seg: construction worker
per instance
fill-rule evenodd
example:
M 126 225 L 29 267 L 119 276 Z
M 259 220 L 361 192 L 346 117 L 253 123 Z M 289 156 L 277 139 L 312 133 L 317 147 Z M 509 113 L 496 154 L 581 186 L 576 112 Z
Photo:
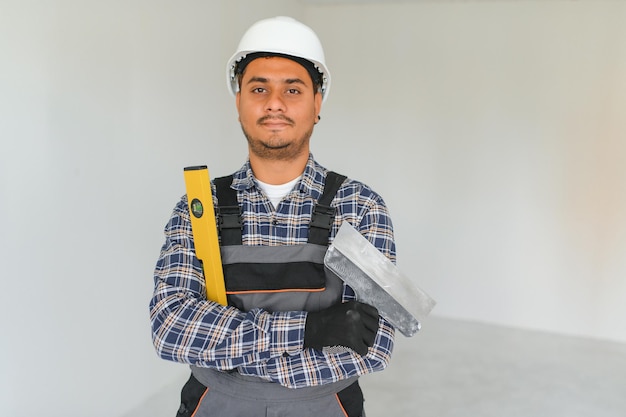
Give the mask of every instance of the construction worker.
M 191 365 L 191 376 L 182 389 L 179 416 L 260 416 L 364 416 L 363 395 L 358 383 L 359 376 L 384 369 L 389 362 L 394 340 L 394 329 L 373 307 L 356 301 L 354 292 L 323 266 L 324 254 L 342 222 L 347 221 L 395 263 L 395 248 L 391 221 L 382 198 L 368 186 L 327 170 L 314 160 L 308 143 L 320 114 L 322 103 L 328 96 L 331 79 L 319 38 L 308 26 L 286 16 L 261 20 L 248 29 L 227 66 L 227 85 L 234 95 L 241 125 L 250 151 L 246 163 L 234 175 L 213 179 L 212 187 L 228 303 L 227 307 L 206 299 L 202 266 L 195 255 L 187 197 L 182 196 L 165 228 L 165 240 L 154 272 L 155 288 L 150 304 L 153 343 L 161 358 Z

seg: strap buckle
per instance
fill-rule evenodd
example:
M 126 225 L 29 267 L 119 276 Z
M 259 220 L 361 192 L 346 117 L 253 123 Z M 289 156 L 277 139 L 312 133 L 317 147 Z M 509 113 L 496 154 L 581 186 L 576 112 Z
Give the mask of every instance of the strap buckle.
M 241 229 L 242 225 L 239 206 L 219 206 L 219 226 L 220 230 L 229 229 Z
M 335 212 L 335 208 L 327 206 L 318 205 L 315 206 L 311 219 L 310 226 L 330 230 L 334 219 Z

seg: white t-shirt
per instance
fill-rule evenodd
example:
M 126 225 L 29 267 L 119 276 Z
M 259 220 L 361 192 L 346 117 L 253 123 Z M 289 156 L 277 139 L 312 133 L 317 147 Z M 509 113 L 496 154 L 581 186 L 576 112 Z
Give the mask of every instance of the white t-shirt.
M 300 176 L 284 184 L 277 185 L 273 185 L 265 183 L 257 179 L 259 186 L 268 198 L 272 204 L 274 208 L 277 208 L 281 200 L 292 191 L 293 188 L 296 184 L 302 177 Z

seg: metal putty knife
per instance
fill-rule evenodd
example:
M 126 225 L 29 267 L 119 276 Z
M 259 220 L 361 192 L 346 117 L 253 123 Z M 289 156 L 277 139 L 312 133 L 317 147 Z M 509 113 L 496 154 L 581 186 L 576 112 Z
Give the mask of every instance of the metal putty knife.
M 411 338 L 420 328 L 420 321 L 424 319 L 434 307 L 436 303 L 431 297 L 419 288 L 406 276 L 384 255 L 353 227 L 345 221 L 341 226 L 333 242 L 329 247 L 324 259 L 325 266 L 333 272 L 355 291 L 358 301 L 377 307 L 380 315 L 389 321 L 392 325 L 406 336 Z

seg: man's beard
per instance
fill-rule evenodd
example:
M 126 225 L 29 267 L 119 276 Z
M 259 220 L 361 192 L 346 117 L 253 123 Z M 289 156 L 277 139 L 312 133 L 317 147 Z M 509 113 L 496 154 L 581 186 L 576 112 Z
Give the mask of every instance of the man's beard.
M 299 138 L 292 138 L 288 140 L 271 138 L 267 142 L 251 136 L 241 123 L 242 130 L 248 142 L 250 152 L 262 159 L 278 161 L 290 161 L 301 155 L 303 152 L 307 152 L 309 141 L 312 134 L 313 128 L 305 133 Z M 261 123 L 265 120 L 261 118 L 257 123 Z

